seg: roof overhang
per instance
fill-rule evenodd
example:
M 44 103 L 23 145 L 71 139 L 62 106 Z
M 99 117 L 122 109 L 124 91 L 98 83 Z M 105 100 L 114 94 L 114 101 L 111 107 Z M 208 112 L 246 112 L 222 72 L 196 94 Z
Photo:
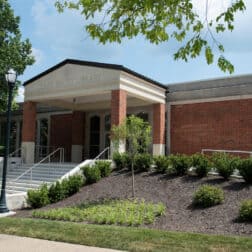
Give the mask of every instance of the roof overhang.
M 129 100 L 139 99 L 146 103 L 165 103 L 167 87 L 148 78 L 132 71 L 119 65 L 115 65 L 73 60 L 66 60 L 51 68 L 28 81 L 24 83 L 25 89 L 25 101 L 46 102 L 56 105 L 60 104 L 69 108 L 74 104 L 75 108 L 78 104 L 82 104 L 99 103 L 103 103 L 110 99 L 110 95 L 112 90 L 122 89 L 127 91 Z

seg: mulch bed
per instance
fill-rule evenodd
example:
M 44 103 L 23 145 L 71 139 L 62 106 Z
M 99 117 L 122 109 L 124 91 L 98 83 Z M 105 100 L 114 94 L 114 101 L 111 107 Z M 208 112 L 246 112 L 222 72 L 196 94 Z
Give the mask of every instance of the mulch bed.
M 252 187 L 244 183 L 243 180 L 235 179 L 231 179 L 225 182 L 222 178 L 215 176 L 210 176 L 202 179 L 192 176 L 174 177 L 176 176 L 167 176 L 149 172 L 151 173 L 141 173 L 135 175 L 136 197 L 142 199 L 143 197 L 146 201 L 161 202 L 165 204 L 167 209 L 166 215 L 161 217 L 153 224 L 147 227 L 158 229 L 195 232 L 215 234 L 252 235 L 252 223 L 243 223 L 238 221 L 237 218 L 241 201 L 248 199 L 252 199 Z M 84 201 L 94 201 L 106 198 L 127 198 L 131 197 L 131 176 L 129 171 L 122 171 L 120 172 L 114 172 L 108 177 L 103 179 L 97 183 L 83 187 L 80 192 L 60 202 L 44 207 L 44 209 L 55 208 L 75 205 Z M 196 189 L 203 184 L 209 184 L 219 186 L 224 190 L 225 196 L 225 200 L 223 204 L 205 209 L 195 208 L 192 205 L 192 196 Z M 23 210 L 18 212 L 16 216 L 27 217 L 31 216 L 31 210 Z

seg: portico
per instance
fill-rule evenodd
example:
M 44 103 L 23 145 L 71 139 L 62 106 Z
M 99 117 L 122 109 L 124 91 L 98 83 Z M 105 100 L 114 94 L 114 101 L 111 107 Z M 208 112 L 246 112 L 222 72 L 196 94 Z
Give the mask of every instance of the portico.
M 154 155 L 160 155 L 165 153 L 165 115 L 166 87 L 146 77 L 132 71 L 120 65 L 106 64 L 91 62 L 72 60 L 66 60 L 38 75 L 25 83 L 25 100 L 23 110 L 23 124 L 22 137 L 23 157 L 26 163 L 34 163 L 34 154 L 36 131 L 36 105 L 39 103 L 64 109 L 69 112 L 65 114 L 61 111 L 61 116 L 56 115 L 52 117 L 50 122 L 51 132 L 50 145 L 61 145 L 61 141 L 70 142 L 69 153 L 72 162 L 79 162 L 86 157 L 93 157 L 97 154 L 105 147 L 109 145 L 109 133 L 111 125 L 117 125 L 121 123 L 128 114 L 147 114 L 147 119 L 151 123 L 153 131 L 153 146 L 152 150 Z M 119 151 L 125 151 L 125 146 L 121 145 Z M 55 136 L 61 133 L 61 136 Z M 66 131 L 67 126 L 69 130 Z

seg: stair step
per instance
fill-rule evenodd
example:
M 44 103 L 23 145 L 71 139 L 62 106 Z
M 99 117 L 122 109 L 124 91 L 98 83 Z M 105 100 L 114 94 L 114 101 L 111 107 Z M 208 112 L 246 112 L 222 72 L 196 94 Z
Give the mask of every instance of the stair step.
M 23 164 L 22 166 L 18 166 L 8 169 L 7 173 L 6 192 L 8 194 L 14 194 L 19 193 L 26 192 L 30 189 L 36 189 L 44 183 L 50 184 L 56 181 L 76 167 L 79 164 L 65 163 L 44 163 L 38 165 L 33 168 L 34 164 Z M 30 180 L 31 176 L 30 171 L 25 174 L 19 179 L 16 182 L 15 179 L 30 169 L 33 166 L 32 173 L 32 180 Z M 0 174 L 2 171 L 0 165 Z M 1 179 L 0 182 L 1 184 Z
M 63 175 L 68 172 L 70 171 L 70 170 L 68 171 L 49 171 L 51 172 L 45 171 L 32 171 L 32 174 L 35 175 L 39 176 L 42 175 L 49 176 L 53 175 L 57 176 L 59 175 L 60 177 L 63 173 Z M 24 174 L 24 172 L 22 173 L 17 172 L 13 172 L 8 174 L 7 173 L 7 177 L 13 177 L 13 176 L 17 177 L 23 174 Z M 26 173 L 26 174 L 30 175 L 31 173 L 30 171 Z
M 10 186 L 6 186 L 7 191 L 8 190 L 12 190 L 22 192 L 26 192 L 30 189 L 34 189 L 35 188 L 26 187 L 22 187 Z
M 30 182 L 28 183 L 12 182 L 11 180 L 11 182 L 7 182 L 6 185 L 7 186 L 21 187 L 25 187 L 36 188 L 40 186 L 40 184 L 37 184 L 33 183 L 33 180 L 31 184 Z
M 7 191 L 6 189 L 6 193 L 9 194 L 16 194 L 23 193 L 23 191 L 19 191 L 13 190 L 8 189 Z

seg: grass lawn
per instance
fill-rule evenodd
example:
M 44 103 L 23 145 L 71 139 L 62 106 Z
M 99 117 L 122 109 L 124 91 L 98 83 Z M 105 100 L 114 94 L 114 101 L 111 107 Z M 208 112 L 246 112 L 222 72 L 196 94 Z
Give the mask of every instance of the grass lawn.
M 101 225 L 95 225 L 66 222 L 35 219 L 15 218 L 2 218 L 0 221 L 0 233 L 31 237 L 78 244 L 131 251 L 163 251 L 167 252 L 172 251 L 176 252 L 180 251 L 195 252 L 199 251 L 210 252 L 225 252 L 252 251 L 252 238 L 247 237 L 227 236 L 219 236 L 200 234 L 161 231 L 141 228 L 124 227 Z

